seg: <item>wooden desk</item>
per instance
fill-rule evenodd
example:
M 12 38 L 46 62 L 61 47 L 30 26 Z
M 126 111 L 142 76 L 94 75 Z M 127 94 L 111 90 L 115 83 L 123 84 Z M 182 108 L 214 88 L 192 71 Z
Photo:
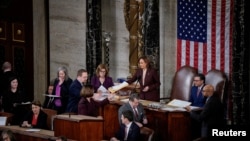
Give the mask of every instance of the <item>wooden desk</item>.
M 0 126 L 0 129 L 1 131 L 6 130 L 10 130 L 14 133 L 17 140 L 20 141 L 47 141 L 54 137 L 54 131 L 40 129 L 42 130 L 34 132 L 25 131 L 29 128 L 24 128 L 17 126 Z
M 145 106 L 145 109 L 148 121 L 148 125 L 145 125 L 148 127 L 154 130 L 154 138 L 155 140 L 166 141 L 179 141 L 183 140 L 187 141 L 190 140 L 190 117 L 188 112 L 182 111 L 171 111 L 173 112 L 156 109 L 148 108 L 149 103 L 153 102 L 144 100 L 140 102 Z M 116 101 L 112 103 L 107 105 L 103 108 L 104 128 L 104 139 L 110 139 L 118 131 L 119 127 L 118 115 L 118 111 L 119 107 L 125 102 L 120 101 Z
M 80 115 L 57 115 L 54 119 L 54 128 L 55 136 L 58 136 L 63 135 L 69 138 L 80 141 L 91 140 L 95 141 L 102 140 L 103 138 L 103 118 L 99 117 L 95 117 Z

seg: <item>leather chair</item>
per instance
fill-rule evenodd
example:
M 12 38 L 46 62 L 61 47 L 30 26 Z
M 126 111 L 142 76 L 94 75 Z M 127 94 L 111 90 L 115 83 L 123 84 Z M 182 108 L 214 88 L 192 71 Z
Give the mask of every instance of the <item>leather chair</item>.
M 175 99 L 177 99 L 187 101 L 189 100 L 191 88 L 193 84 L 193 80 L 194 76 L 198 73 L 197 69 L 194 68 L 190 66 L 183 66 L 176 72 L 174 78 L 171 93 L 170 100 Z
M 53 130 L 53 120 L 56 115 L 57 115 L 57 111 L 56 110 L 43 108 L 42 111 L 46 113 L 48 117 L 47 118 L 47 127 L 51 130 Z
M 224 96 L 227 79 L 226 75 L 224 74 L 226 73 L 224 73 L 219 70 L 215 69 L 211 69 L 210 72 L 209 70 L 205 76 L 206 78 L 206 84 L 210 84 L 214 86 L 215 92 L 215 94 L 219 96 L 222 102 L 224 102 L 223 99 L 224 101 Z
M 140 132 L 141 135 L 141 139 L 139 140 L 144 141 L 152 141 L 153 140 L 154 130 L 147 127 L 141 127 Z

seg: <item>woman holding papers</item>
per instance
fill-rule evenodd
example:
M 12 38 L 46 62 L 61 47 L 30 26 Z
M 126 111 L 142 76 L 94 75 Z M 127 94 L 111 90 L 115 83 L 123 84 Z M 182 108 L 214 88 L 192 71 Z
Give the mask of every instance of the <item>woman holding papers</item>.
M 21 127 L 37 128 L 44 129 L 48 129 L 47 124 L 47 114 L 42 111 L 41 109 L 41 105 L 40 101 L 33 101 L 32 104 L 32 111 L 29 111 L 22 121 L 21 123 Z
M 112 95 L 111 93 L 108 97 L 101 101 L 96 101 L 93 97 L 94 93 L 94 89 L 92 85 L 85 85 L 82 89 L 80 93 L 81 98 L 78 104 L 78 114 L 81 115 L 95 116 L 96 118 L 99 115 L 98 110 L 99 107 L 109 103 L 109 99 L 110 100 L 112 99 Z
M 114 86 L 114 84 L 112 78 L 108 75 L 109 73 L 107 68 L 105 64 L 102 64 L 98 65 L 98 66 L 96 70 L 96 75 L 94 75 L 91 79 L 91 84 L 94 88 L 94 92 L 97 93 L 104 93 L 108 92 L 108 88 Z
M 139 62 L 138 63 L 140 68 L 138 69 L 131 79 L 130 79 L 126 82 L 130 84 L 136 81 L 138 81 L 140 85 L 140 99 L 148 100 L 153 101 L 159 101 L 160 96 L 159 92 L 160 82 L 159 76 L 157 70 L 151 67 L 150 62 L 150 60 L 145 56 L 143 56 L 139 58 Z

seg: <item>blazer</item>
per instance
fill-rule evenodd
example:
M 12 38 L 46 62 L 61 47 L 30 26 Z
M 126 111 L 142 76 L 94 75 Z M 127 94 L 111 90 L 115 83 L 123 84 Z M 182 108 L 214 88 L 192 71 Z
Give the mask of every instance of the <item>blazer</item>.
M 61 102 L 62 104 L 60 112 L 59 110 L 58 113 L 65 112 L 66 110 L 66 109 L 68 103 L 69 93 L 69 89 L 72 82 L 72 80 L 73 79 L 69 78 L 63 82 L 60 86 L 61 87 L 60 96 Z M 52 95 L 56 95 L 56 88 L 59 82 L 59 79 L 55 79 L 53 87 Z M 53 103 L 53 107 L 55 107 L 56 106 L 54 102 Z M 56 99 L 55 97 L 54 101 Z
M 33 128 L 48 129 L 49 129 L 47 126 L 47 114 L 41 110 L 40 111 L 40 112 L 38 116 L 37 123 L 36 125 L 32 125 L 33 127 Z M 32 119 L 34 114 L 33 115 L 33 111 L 29 111 L 24 118 L 20 124 L 20 126 L 22 125 L 23 121 L 28 121 L 29 125 L 30 124 L 32 123 Z
M 105 80 L 102 85 L 100 81 L 99 80 L 99 76 L 98 78 L 95 74 L 91 79 L 91 84 L 94 88 L 94 89 L 96 93 L 98 89 L 101 85 L 104 86 L 108 91 L 108 88 L 114 86 L 114 84 L 112 78 L 108 76 L 105 77 Z
M 207 137 L 209 134 L 211 128 L 216 128 L 223 127 L 224 125 L 224 112 L 223 105 L 220 100 L 217 96 L 214 95 L 209 97 L 208 96 L 206 104 L 204 105 L 203 109 L 200 114 L 194 111 L 191 111 L 190 114 L 191 118 L 202 122 L 202 137 Z
M 191 92 L 189 102 L 191 102 L 191 106 L 194 106 L 203 107 L 206 101 L 206 97 L 203 96 L 202 91 L 205 85 L 204 84 L 200 91 L 198 95 L 198 96 L 197 98 L 198 87 L 196 86 L 192 86 L 191 88 Z
M 159 101 L 160 99 L 159 89 L 160 85 L 161 85 L 159 76 L 158 72 L 154 69 L 152 68 L 148 68 L 145 76 L 144 85 L 143 84 L 142 75 L 143 77 L 143 71 L 142 69 L 138 69 L 131 79 L 130 79 L 126 82 L 130 84 L 138 80 L 139 80 L 140 88 L 140 98 L 146 100 L 155 101 Z M 144 92 L 142 91 L 145 86 L 148 86 L 149 88 L 150 89 L 146 92 Z
M 77 79 L 75 79 L 70 86 L 69 91 L 69 98 L 67 107 L 66 111 L 69 112 L 78 113 L 78 104 L 80 100 L 81 96 L 80 98 L 80 92 L 83 86 Z
M 126 141 L 139 141 L 140 139 L 140 129 L 138 125 L 134 122 L 133 121 L 129 129 L 127 139 Z M 125 126 L 126 125 L 122 124 L 119 129 L 119 130 L 116 134 L 116 138 L 121 141 L 124 141 L 125 133 Z
M 96 101 L 92 98 L 91 97 L 90 102 L 84 97 L 82 97 L 79 102 L 78 105 L 78 114 L 81 115 L 95 116 L 96 118 L 99 114 L 99 107 L 109 103 L 109 100 L 107 98 L 102 101 Z
M 120 125 L 121 123 L 121 116 L 123 111 L 128 110 L 132 111 L 133 113 L 134 121 L 138 122 L 143 123 L 143 119 L 147 117 L 146 116 L 144 108 L 142 104 L 140 102 L 138 106 L 137 105 L 138 117 L 136 117 L 135 113 L 134 115 L 134 111 L 133 109 L 129 103 L 128 101 L 127 103 L 125 103 L 120 107 L 118 111 L 118 115 L 119 119 L 118 118 Z

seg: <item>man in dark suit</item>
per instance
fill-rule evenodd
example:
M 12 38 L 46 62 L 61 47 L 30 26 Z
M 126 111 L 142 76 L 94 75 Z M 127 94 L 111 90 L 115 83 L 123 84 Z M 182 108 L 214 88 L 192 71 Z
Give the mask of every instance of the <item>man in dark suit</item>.
M 206 98 L 202 93 L 202 91 L 205 85 L 205 76 L 202 74 L 198 74 L 194 76 L 194 81 L 193 79 L 194 85 L 193 87 L 192 85 L 191 92 L 189 102 L 191 102 L 191 106 L 194 106 L 203 107 L 205 103 L 206 99 Z
M 186 107 L 187 111 L 190 112 L 190 116 L 194 119 L 202 122 L 201 133 L 201 137 L 204 138 L 211 136 L 211 129 L 216 128 L 222 128 L 224 125 L 224 113 L 223 106 L 219 97 L 215 95 L 214 94 L 214 87 L 211 85 L 205 85 L 202 92 L 205 97 L 207 97 L 207 99 L 202 111 L 198 115 L 198 113 L 191 110 L 190 106 Z
M 134 122 L 133 121 L 133 112 L 129 110 L 124 110 L 126 111 L 123 111 L 121 116 L 122 124 L 120 127 L 119 131 L 117 132 L 116 136 L 111 138 L 111 141 L 136 141 L 140 140 L 140 129 L 138 125 Z
M 86 83 L 88 78 L 88 74 L 86 70 L 85 69 L 82 69 L 78 70 L 77 74 L 77 78 L 72 82 L 69 88 L 69 98 L 67 107 L 66 112 L 77 113 L 78 113 L 78 104 L 81 98 L 80 93 L 80 92 L 82 88 L 84 83 Z
M 128 102 L 123 104 L 119 109 L 118 112 L 119 121 L 120 125 L 122 123 L 121 120 L 122 112 L 128 110 L 132 111 L 133 117 L 134 122 L 140 127 L 143 127 L 143 124 L 147 124 L 148 122 L 146 117 L 144 108 L 142 104 L 140 103 L 139 102 L 139 98 L 138 94 L 131 94 L 129 98 L 129 101 Z

